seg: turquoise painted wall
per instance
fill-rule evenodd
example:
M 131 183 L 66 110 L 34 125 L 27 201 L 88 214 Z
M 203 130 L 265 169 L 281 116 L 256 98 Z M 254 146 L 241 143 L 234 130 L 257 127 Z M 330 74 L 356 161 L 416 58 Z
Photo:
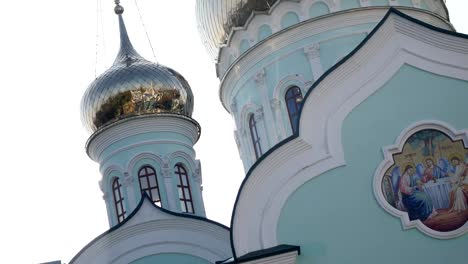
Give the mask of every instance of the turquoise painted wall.
M 411 0 L 398 0 L 399 5 L 402 6 L 407 6 L 412 7 L 413 5 Z
M 131 187 L 133 192 L 128 191 L 124 184 L 123 172 L 127 170 L 127 166 L 132 159 L 139 154 L 144 153 L 150 153 L 157 156 L 163 157 L 179 151 L 195 156 L 195 152 L 190 139 L 182 134 L 167 132 L 154 132 L 150 133 L 144 133 L 128 137 L 112 144 L 103 152 L 102 156 L 105 161 L 100 164 L 103 169 L 113 164 L 117 164 L 121 167 L 123 171 L 112 171 L 110 175 L 104 175 L 104 187 L 110 193 L 109 203 L 110 207 L 108 208 L 111 226 L 116 225 L 117 221 L 115 214 L 114 202 L 111 189 L 111 181 L 113 177 L 119 177 L 123 193 L 127 216 L 132 212 L 141 198 L 140 186 L 138 179 L 138 170 L 145 165 L 151 165 L 156 171 L 162 208 L 169 208 L 169 200 L 174 200 L 176 205 L 180 208 L 176 177 L 173 169 L 176 162 L 181 162 L 188 171 L 192 198 L 195 209 L 195 214 L 203 216 L 203 211 L 202 193 L 200 189 L 200 185 L 194 181 L 192 176 L 196 168 L 190 167 L 190 162 L 181 158 L 177 158 L 171 161 L 171 170 L 173 182 L 172 187 L 172 195 L 171 197 L 166 189 L 162 168 L 162 164 L 156 160 L 148 158 L 141 159 L 135 163 L 133 167 L 128 171 L 134 180 Z M 147 142 L 153 140 L 163 141 L 168 143 L 147 143 L 126 148 L 136 142 Z M 119 149 L 124 150 L 117 153 L 114 152 Z M 130 202 L 131 197 L 134 202 Z
M 167 253 L 166 254 L 162 254 L 147 256 L 145 257 L 132 262 L 129 264 L 156 264 L 154 263 L 169 264 L 209 264 L 210 262 L 201 258 L 195 256 L 183 254 Z
M 283 29 L 298 23 L 300 21 L 298 16 L 296 13 L 292 12 L 288 12 L 282 17 L 281 22 L 281 28 Z
M 345 56 L 350 52 L 366 37 L 367 33 L 358 33 L 333 39 L 325 41 L 320 44 L 320 52 L 321 60 L 324 70 L 328 69 L 338 62 L 339 60 Z
M 318 264 L 346 263 L 373 264 L 413 264 L 417 263 L 432 264 L 448 263 L 453 264 L 466 264 L 468 259 L 468 235 L 448 240 L 439 240 L 425 235 L 415 229 L 403 231 L 400 219 L 389 214 L 380 207 L 374 197 L 372 184 L 375 170 L 383 159 L 382 147 L 394 144 L 398 135 L 412 123 L 421 120 L 433 119 L 446 122 L 458 130 L 468 127 L 466 104 L 468 96 L 468 82 L 436 75 L 408 66 L 403 66 L 397 74 L 378 91 L 357 107 L 345 119 L 342 130 L 342 139 L 347 165 L 327 172 L 306 183 L 294 192 L 283 207 L 278 226 L 278 243 L 301 245 L 301 255 L 298 259 L 299 264 L 311 263 Z
M 360 1 L 358 0 L 341 0 L 341 8 L 343 9 L 347 9 L 356 8 L 360 7 Z
M 265 24 L 266 25 L 263 25 L 259 28 L 258 33 L 257 41 L 260 41 L 266 38 L 271 35 L 272 35 L 272 31 L 271 27 Z
M 330 13 L 330 11 L 328 7 L 325 3 L 321 2 L 317 2 L 310 7 L 309 12 L 309 17 L 311 18 L 316 17 Z
M 388 6 L 389 4 L 388 0 L 371 0 L 369 1 L 371 6 Z

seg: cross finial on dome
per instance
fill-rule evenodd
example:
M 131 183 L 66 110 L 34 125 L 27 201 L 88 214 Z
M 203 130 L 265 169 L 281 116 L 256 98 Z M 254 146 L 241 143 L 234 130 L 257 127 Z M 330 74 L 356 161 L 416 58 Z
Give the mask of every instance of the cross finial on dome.
M 128 63 L 138 60 L 144 60 L 133 47 L 130 41 L 122 15 L 125 9 L 120 5 L 120 0 L 115 0 L 116 7 L 115 5 L 114 11 L 118 16 L 119 20 L 120 38 L 120 49 L 114 62 L 114 66 L 116 64 L 123 63 L 128 66 L 132 63 Z

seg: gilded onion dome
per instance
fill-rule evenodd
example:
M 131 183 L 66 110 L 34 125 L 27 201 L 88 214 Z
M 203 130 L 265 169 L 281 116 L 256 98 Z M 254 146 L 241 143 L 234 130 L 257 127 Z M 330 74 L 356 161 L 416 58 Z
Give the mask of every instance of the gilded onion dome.
M 156 114 L 163 113 L 178 114 L 190 117 L 193 110 L 193 95 L 189 84 L 179 73 L 172 69 L 149 61 L 140 56 L 133 47 L 129 39 L 122 16 L 123 8 L 118 4 L 114 10 L 118 16 L 120 32 L 120 49 L 112 66 L 91 83 L 83 96 L 81 104 L 81 117 L 83 125 L 92 133 L 104 126 L 128 117 L 149 114 Z
M 220 46 L 226 42 L 228 36 L 233 28 L 236 27 L 243 26 L 253 11 L 266 11 L 278 0 L 264 0 L 260 1 L 256 0 L 196 0 L 196 16 L 199 32 L 206 48 L 208 52 L 213 59 L 217 59 Z

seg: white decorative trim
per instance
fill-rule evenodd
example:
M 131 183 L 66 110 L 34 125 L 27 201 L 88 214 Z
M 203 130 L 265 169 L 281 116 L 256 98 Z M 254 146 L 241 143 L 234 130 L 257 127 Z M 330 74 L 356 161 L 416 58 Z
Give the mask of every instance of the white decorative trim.
M 387 20 L 371 38 L 351 57 L 323 79 L 309 95 L 308 99 L 304 101 L 299 130 L 299 137 L 286 143 L 269 154 L 252 170 L 241 191 L 234 213 L 234 218 L 232 223 L 233 233 L 232 240 L 238 256 L 252 251 L 278 245 L 277 234 L 278 222 L 287 199 L 302 185 L 327 171 L 346 164 L 342 142 L 342 125 L 347 116 L 360 104 L 386 84 L 405 64 L 431 73 L 456 79 L 468 81 L 468 40 L 438 32 L 412 22 L 395 14 L 391 14 Z
M 298 252 L 296 251 L 291 251 L 293 252 L 288 252 L 272 256 L 254 260 L 245 262 L 241 263 L 248 264 L 295 264 L 298 256 Z
M 99 264 L 103 263 L 124 264 L 130 263 L 143 257 L 170 252 L 195 256 L 206 260 L 213 264 L 216 261 L 231 257 L 231 252 L 229 240 L 229 230 L 215 224 L 201 220 L 172 215 L 154 207 L 146 198 L 142 206 L 134 216 L 117 229 L 92 242 L 71 264 Z
M 186 117 L 174 115 L 164 116 L 153 115 L 151 116 L 142 116 L 142 117 L 124 120 L 94 133 L 87 142 L 87 152 L 91 159 L 102 164 L 102 161 L 107 158 L 102 156 L 105 150 L 114 143 L 121 141 L 130 137 L 147 133 L 162 132 L 171 132 L 180 134 L 189 139 L 190 143 L 185 145 L 194 145 L 198 139 L 199 135 L 199 128 L 197 123 L 192 119 Z M 137 146 L 137 144 L 131 144 L 122 148 L 122 150 L 115 150 L 118 152 L 129 148 L 127 147 Z M 155 141 L 165 140 L 163 138 Z M 183 142 L 179 142 L 179 144 L 186 144 Z
M 124 175 L 123 181 L 123 185 L 125 188 L 133 186 L 134 180 L 134 178 L 127 172 L 125 172 Z
M 402 152 L 404 146 L 407 140 L 414 134 L 419 131 L 427 129 L 435 129 L 444 133 L 450 137 L 454 141 L 463 140 L 465 147 L 468 148 L 468 130 L 457 131 L 448 124 L 444 122 L 435 120 L 424 120 L 413 123 L 404 130 L 401 133 L 396 140 L 394 145 L 383 147 L 384 159 L 375 171 L 373 185 L 374 194 L 379 204 L 389 213 L 394 216 L 399 217 L 404 229 L 416 228 L 426 235 L 440 239 L 451 239 L 466 234 L 468 231 L 468 222 L 458 229 L 448 232 L 442 232 L 436 231 L 426 226 L 419 220 L 411 221 L 408 216 L 408 213 L 397 209 L 390 205 L 386 200 L 382 192 L 382 182 L 386 171 L 394 164 L 393 155 L 394 154 Z
M 372 23 L 378 23 L 389 10 L 385 7 L 370 7 L 372 8 L 361 9 L 350 11 L 341 11 L 305 21 L 285 31 L 281 31 L 271 36 L 255 46 L 238 58 L 228 70 L 222 75 L 220 86 L 220 97 L 223 104 L 228 110 L 232 100 L 240 89 L 239 80 L 246 80 L 246 76 L 251 78 L 256 74 L 251 71 L 260 65 L 265 68 L 274 61 L 264 59 L 272 55 L 272 47 L 275 47 L 275 51 L 285 48 L 312 36 L 321 34 L 325 32 L 354 26 Z M 451 24 L 438 15 L 425 10 L 408 7 L 398 7 L 398 9 L 409 15 L 438 27 L 444 28 L 450 30 L 454 30 Z M 308 46 L 306 45 L 297 49 L 302 49 Z M 318 39 L 319 42 L 324 39 Z M 340 37 L 340 34 L 335 37 Z
M 163 159 L 159 156 L 152 153 L 148 153 L 144 152 L 145 153 L 140 153 L 131 158 L 126 167 L 127 168 L 126 171 L 131 173 L 132 172 L 134 171 L 136 164 L 140 161 L 144 159 L 148 159 L 153 160 L 162 170 L 162 164 L 164 163 Z

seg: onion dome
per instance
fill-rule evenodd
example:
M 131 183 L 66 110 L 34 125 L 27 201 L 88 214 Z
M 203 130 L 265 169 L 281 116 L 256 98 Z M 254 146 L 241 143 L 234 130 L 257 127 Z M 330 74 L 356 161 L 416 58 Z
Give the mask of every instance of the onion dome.
M 120 32 L 120 49 L 112 66 L 90 84 L 82 99 L 81 106 L 81 119 L 83 124 L 90 132 L 94 132 L 104 126 L 125 118 L 140 115 L 165 113 L 182 115 L 191 117 L 193 109 L 193 95 L 189 84 L 179 73 L 172 69 L 149 61 L 140 56 L 133 47 L 129 39 L 122 16 L 123 7 L 117 5 L 114 12 L 118 15 Z
M 243 26 L 253 11 L 266 11 L 278 0 L 264 0 L 260 1 L 254 0 L 196 0 L 196 16 L 199 33 L 208 52 L 213 59 L 217 59 L 220 46 L 226 42 L 228 36 L 233 28 Z

